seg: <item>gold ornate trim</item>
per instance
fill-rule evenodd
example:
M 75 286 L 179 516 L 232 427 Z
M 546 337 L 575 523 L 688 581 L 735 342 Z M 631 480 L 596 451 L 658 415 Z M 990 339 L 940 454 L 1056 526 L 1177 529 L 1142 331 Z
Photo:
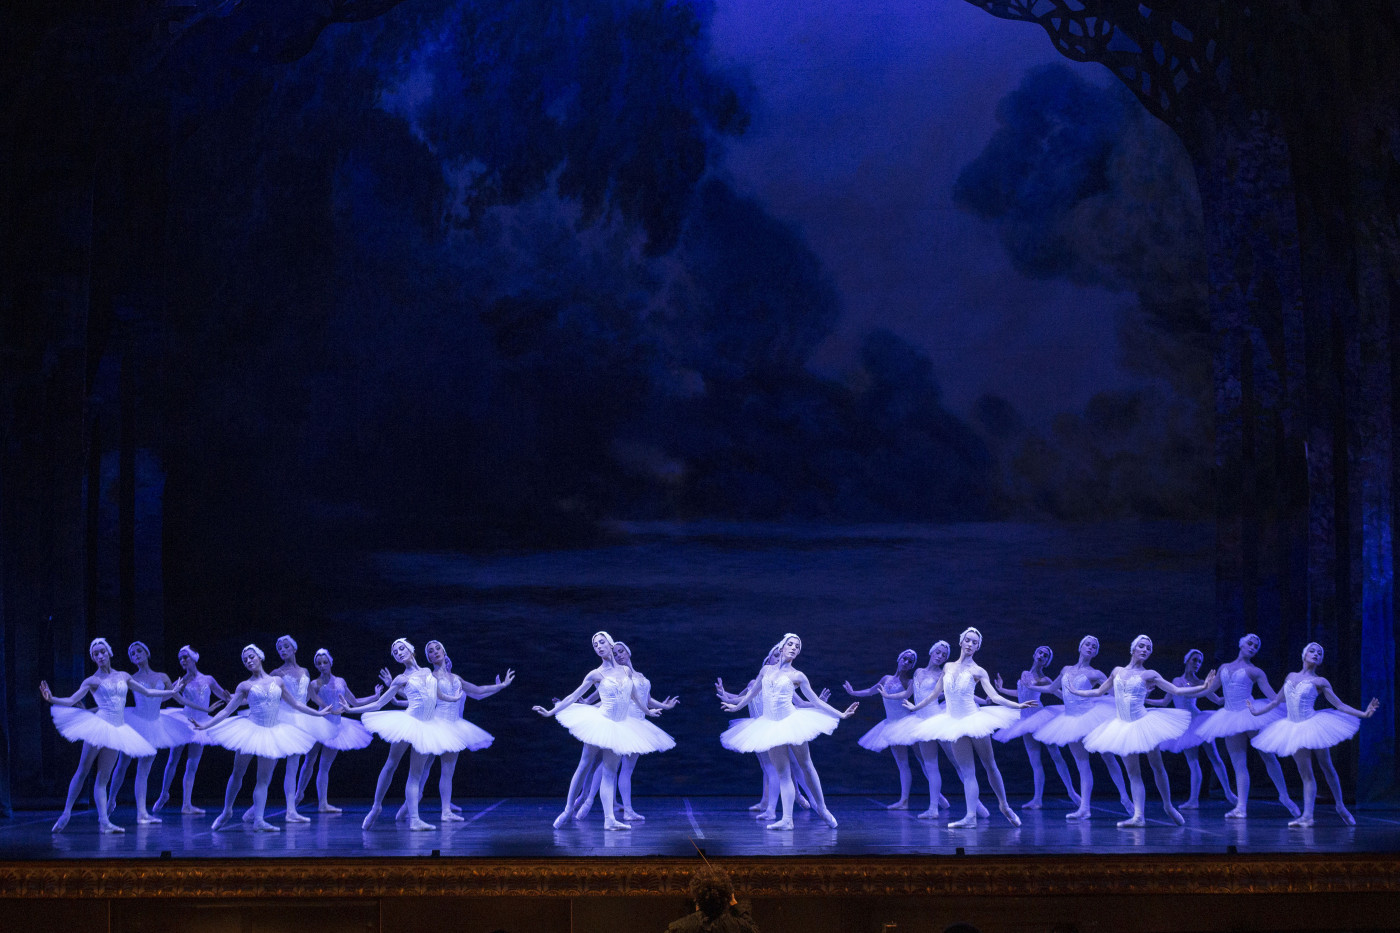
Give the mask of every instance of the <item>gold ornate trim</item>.
M 446 896 L 581 897 L 607 895 L 683 897 L 695 858 L 515 859 L 401 857 L 397 858 L 254 858 L 231 860 L 61 860 L 0 863 L 0 897 L 47 898 L 357 898 Z M 1210 894 L 1349 893 L 1400 891 L 1400 855 L 1276 855 L 1261 856 L 1013 857 L 726 858 L 721 861 L 749 897 L 981 895 Z

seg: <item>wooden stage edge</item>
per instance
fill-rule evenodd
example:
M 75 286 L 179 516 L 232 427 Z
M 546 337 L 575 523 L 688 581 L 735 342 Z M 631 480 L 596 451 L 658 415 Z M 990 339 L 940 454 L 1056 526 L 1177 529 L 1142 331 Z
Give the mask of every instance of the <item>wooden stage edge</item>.
M 0 898 L 41 899 L 87 898 L 308 899 L 431 897 L 589 898 L 594 897 L 685 897 L 688 880 L 699 858 L 523 858 L 453 857 L 56 860 L 0 862 Z M 717 861 L 734 876 L 746 897 L 789 898 L 1154 895 L 1374 894 L 1400 892 L 1400 854 L 1277 853 L 1265 855 L 1020 856 L 822 857 L 723 858 Z

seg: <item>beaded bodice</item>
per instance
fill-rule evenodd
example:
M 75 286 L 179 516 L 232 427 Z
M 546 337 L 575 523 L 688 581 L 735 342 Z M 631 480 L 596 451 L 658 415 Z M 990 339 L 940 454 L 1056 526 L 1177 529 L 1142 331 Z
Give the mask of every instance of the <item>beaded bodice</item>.
M 946 710 L 954 718 L 962 718 L 977 712 L 977 707 L 974 694 L 977 680 L 972 666 L 954 666 L 950 676 L 945 667 L 944 684 L 944 691 L 946 698 Z
M 417 719 L 426 720 L 435 717 L 438 697 L 438 683 L 430 668 L 420 667 L 410 672 L 403 685 L 403 694 L 408 705 L 406 711 Z
M 117 725 L 124 723 L 124 711 L 128 689 L 125 677 L 111 676 L 98 682 L 93 691 L 93 697 L 98 709 L 98 714 L 104 721 Z
M 1222 690 L 1224 701 L 1224 709 L 1232 711 L 1242 711 L 1247 709 L 1246 702 L 1253 693 L 1254 684 L 1246 667 L 1240 666 L 1230 670 L 1222 676 Z
M 1132 722 L 1142 718 L 1146 712 L 1145 702 L 1147 691 L 1146 681 L 1141 673 L 1123 670 L 1114 680 L 1114 694 L 1117 717 L 1121 720 Z
M 795 683 L 792 677 L 786 672 L 775 667 L 764 671 L 762 682 L 763 704 L 764 716 L 771 719 L 783 719 L 791 715 L 794 709 L 793 698 Z
M 248 717 L 257 725 L 269 727 L 278 723 L 283 691 L 277 680 L 270 678 L 251 683 L 247 694 L 248 708 Z
M 1284 684 L 1283 688 L 1287 707 L 1288 720 L 1295 722 L 1303 721 L 1313 717 L 1315 710 L 1315 705 L 1318 694 L 1316 684 L 1310 680 L 1299 679 Z

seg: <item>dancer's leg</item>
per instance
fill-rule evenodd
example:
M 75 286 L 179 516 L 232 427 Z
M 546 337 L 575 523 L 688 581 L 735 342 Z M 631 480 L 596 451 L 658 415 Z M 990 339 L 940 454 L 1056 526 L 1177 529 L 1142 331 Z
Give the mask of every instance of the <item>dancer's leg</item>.
M 83 741 L 81 748 L 80 760 L 70 781 L 63 812 L 53 826 L 51 832 L 62 832 L 70 820 L 73 805 L 102 749 Z M 98 808 L 100 822 L 105 820 L 106 793 L 104 789 Z M 96 786 L 93 793 L 96 797 Z
M 1091 803 L 1093 780 L 1091 761 L 1091 757 L 1081 742 L 1075 741 L 1068 744 L 1071 754 L 1075 761 L 1079 776 L 1079 801 L 1077 809 L 1066 816 L 1067 821 L 1086 820 L 1092 818 Z
M 1156 785 L 1163 802 L 1164 809 L 1169 819 L 1179 825 L 1184 825 L 1185 821 L 1183 817 L 1172 804 L 1170 793 L 1169 778 L 1163 762 L 1160 750 L 1154 748 L 1147 753 L 1149 764 L 1152 769 Z
M 1346 825 L 1355 825 L 1355 819 L 1345 806 L 1340 780 L 1330 755 L 1330 749 L 1324 748 L 1315 751 L 1315 755 L 1334 799 L 1336 811 Z
M 306 791 L 314 777 L 318 772 L 318 767 L 324 746 L 318 742 L 312 748 L 303 758 L 300 767 L 297 771 L 295 801 L 299 805 L 303 802 Z
M 232 809 L 242 784 L 245 772 L 252 756 L 240 752 L 235 755 L 233 767 L 226 786 L 223 809 L 213 822 L 212 829 L 217 832 L 232 816 Z
M 800 744 L 791 746 L 793 754 L 801 769 L 811 796 L 811 800 L 814 810 L 834 829 L 837 825 L 837 820 L 827 807 L 819 776 L 812 761 L 808 744 L 804 742 Z
M 100 830 L 105 833 L 123 833 L 124 829 L 113 824 L 108 817 L 110 810 L 105 800 L 101 799 L 105 792 L 108 780 L 119 756 L 115 750 L 109 749 L 102 749 L 97 756 L 97 773 L 94 792 L 97 797 L 97 810 Z
M 755 754 L 763 772 L 763 793 L 759 803 L 749 809 L 758 811 L 755 816 L 756 819 L 772 821 L 777 818 L 777 810 L 780 800 L 780 793 L 778 773 L 769 751 L 762 751 Z
M 981 760 L 989 782 L 997 798 L 1002 813 L 1013 826 L 1019 826 L 1021 822 L 1019 817 L 1010 806 L 1007 799 L 1003 780 L 995 760 L 991 736 L 981 736 L 971 740 L 977 755 Z
M 582 795 L 590 788 L 594 770 L 597 766 L 601 748 L 584 743 L 580 759 L 569 785 L 564 809 L 552 825 L 557 829 L 563 826 L 579 807 L 582 802 Z
M 790 830 L 794 829 L 793 814 L 795 805 L 796 789 L 793 777 L 793 768 L 790 758 L 790 748 L 786 746 L 778 746 L 768 751 L 775 771 L 781 806 L 781 816 L 777 821 L 767 824 L 766 828 L 774 830 Z
M 420 804 L 425 773 L 435 756 L 418 752 L 416 749 L 410 752 L 410 766 L 405 788 L 405 801 L 408 807 L 409 829 L 415 831 L 427 831 L 437 828 L 423 820 L 420 815 Z
M 378 776 L 373 803 L 367 815 L 362 823 L 362 829 L 369 830 L 381 813 L 383 801 L 395 772 L 404 753 L 410 747 L 409 743 L 400 741 L 391 744 L 386 760 Z
M 1118 828 L 1140 827 L 1145 825 L 1145 786 L 1140 769 L 1140 756 L 1135 753 L 1122 756 L 1124 766 L 1129 782 L 1133 807 L 1129 818 L 1117 823 Z
M 286 757 L 283 784 L 284 796 L 286 803 L 285 821 L 289 823 L 301 823 L 310 822 L 309 818 L 299 813 L 296 808 L 298 797 L 297 789 L 298 785 L 298 776 L 303 758 L 302 754 Z
M 929 809 L 917 815 L 921 819 L 933 819 L 938 816 L 941 793 L 941 775 L 938 759 L 938 744 L 934 742 L 919 742 L 915 748 L 923 771 L 927 779 L 929 787 Z
M 1188 747 L 1182 752 L 1188 767 L 1190 778 L 1190 788 L 1188 798 L 1183 804 L 1181 809 L 1199 809 L 1199 794 L 1203 780 L 1203 774 L 1199 758 L 1198 747 Z
M 194 815 L 205 813 L 203 809 L 194 805 L 193 800 L 194 783 L 205 746 L 197 743 L 191 743 L 187 748 L 186 762 L 182 780 L 182 788 L 183 796 L 182 813 Z
M 281 831 L 266 820 L 266 805 L 272 776 L 277 764 L 277 759 L 258 756 L 257 761 L 256 781 L 253 797 L 253 812 L 252 829 L 256 832 L 278 832 Z M 286 771 L 294 775 L 295 771 L 288 758 Z M 289 808 L 288 817 L 290 821 L 292 800 L 288 798 Z M 284 793 L 287 786 L 284 782 Z
M 618 772 L 618 792 L 622 809 L 622 818 L 627 821 L 644 821 L 645 817 L 635 811 L 632 805 L 632 778 L 640 756 L 635 754 L 621 756 L 621 762 Z
M 1046 745 L 1045 749 L 1053 763 L 1071 802 L 1078 806 L 1079 802 L 1079 795 L 1076 791 L 1067 764 L 1058 745 Z M 1027 737 L 1038 746 L 1042 744 L 1033 737 Z
M 978 817 L 979 789 L 975 771 L 973 746 L 970 738 L 962 737 L 952 743 L 952 756 L 963 784 L 966 807 L 965 816 L 961 819 L 948 824 L 948 828 L 967 828 L 976 826 Z
M 804 772 L 800 764 L 797 760 L 791 746 L 787 746 L 791 773 L 794 783 L 796 792 L 795 801 L 799 808 L 806 809 L 811 806 L 809 799 L 812 795 L 811 789 L 807 786 Z
M 604 827 L 608 830 L 626 830 L 631 828 L 629 823 L 617 820 L 614 811 L 616 800 L 617 786 L 620 757 L 613 751 L 601 748 L 597 768 L 603 773 L 600 788 L 600 800 L 604 813 Z
M 167 749 L 167 759 L 163 772 L 160 790 L 156 800 L 150 809 L 152 813 L 159 812 L 168 802 L 173 779 L 177 771 L 185 746 L 174 746 Z
M 1250 778 L 1247 759 L 1248 735 L 1242 733 L 1225 737 L 1226 750 L 1234 770 L 1236 802 L 1235 807 L 1224 815 L 1228 819 L 1246 819 L 1250 788 Z
M 131 761 L 130 757 L 124 754 L 118 754 L 115 765 L 110 778 L 105 784 L 107 801 L 108 801 L 107 810 L 108 816 L 116 808 L 120 788 L 124 780 Z
M 1045 777 L 1039 743 L 1031 736 L 1027 734 L 1022 736 L 1024 746 L 1032 772 L 1033 782 L 1033 797 L 1021 806 L 1027 809 L 1040 809 L 1043 805 L 1043 796 Z
M 1265 752 L 1260 752 L 1260 756 L 1264 762 L 1266 770 L 1278 793 L 1278 800 L 1295 819 L 1301 814 L 1298 807 L 1289 795 L 1282 767 L 1275 755 Z
M 318 797 L 318 813 L 341 813 L 342 809 L 334 806 L 328 801 L 328 783 L 331 767 L 338 753 L 337 749 L 326 747 L 320 753 L 316 778 L 316 786 Z
M 896 764 L 900 785 L 900 797 L 895 803 L 888 805 L 886 809 L 908 809 L 910 795 L 912 787 L 912 772 L 910 767 L 908 746 L 893 745 L 889 747 Z
M 963 763 L 959 762 L 954 753 L 953 743 L 948 741 L 939 741 L 938 743 L 944 754 L 951 762 L 961 781 L 965 783 L 968 777 L 964 772 Z M 989 812 L 981 803 L 979 798 L 976 805 L 976 814 L 979 819 L 989 817 Z M 966 765 L 972 769 L 971 777 L 975 783 L 976 778 L 974 758 L 970 753 Z M 951 805 L 944 799 L 940 799 L 940 805 L 951 811 Z
M 1203 743 L 1201 747 L 1204 751 L 1212 766 L 1213 771 L 1221 787 L 1223 794 L 1228 802 L 1233 806 L 1237 801 L 1237 797 L 1231 785 L 1229 774 L 1216 746 L 1214 739 Z
M 1110 753 L 1104 753 L 1100 755 L 1120 796 L 1120 800 L 1126 812 L 1130 815 L 1134 812 L 1134 805 L 1132 797 L 1124 778 L 1117 757 Z
M 149 824 L 162 822 L 159 818 L 152 815 L 147 808 L 147 799 L 149 775 L 155 760 L 155 755 L 138 758 L 137 763 L 135 783 L 135 793 L 137 817 L 138 824 Z
M 1299 771 L 1303 786 L 1303 807 L 1300 815 L 1290 822 L 1288 826 L 1299 827 L 1308 827 L 1314 824 L 1314 810 L 1317 791 L 1317 784 L 1313 769 L 1311 749 L 1300 749 L 1292 755 Z
M 459 753 L 453 752 L 439 756 L 439 766 L 440 772 L 438 785 L 441 803 L 441 821 L 446 822 L 460 822 L 464 819 L 453 812 L 452 805 L 453 781 Z

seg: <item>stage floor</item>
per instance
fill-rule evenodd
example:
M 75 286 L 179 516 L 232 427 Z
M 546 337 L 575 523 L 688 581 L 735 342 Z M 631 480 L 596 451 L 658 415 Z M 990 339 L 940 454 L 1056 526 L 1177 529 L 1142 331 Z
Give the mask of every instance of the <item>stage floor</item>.
M 833 830 L 808 811 L 799 811 L 794 832 L 770 831 L 747 810 L 750 798 L 646 798 L 636 801 L 646 819 L 627 831 L 605 831 L 597 807 L 588 818 L 555 831 L 551 825 L 560 801 L 548 798 L 461 799 L 463 822 L 441 824 L 433 831 L 414 832 L 391 818 L 401 800 L 390 800 L 378 824 L 367 832 L 360 828 L 367 804 L 346 806 L 344 814 L 319 814 L 304 808 L 309 824 L 284 824 L 280 808 L 269 811 L 269 820 L 282 831 L 258 834 L 240 824 L 216 833 L 209 829 L 215 810 L 199 817 L 164 811 L 161 824 L 137 826 L 131 806 L 119 808 L 114 819 L 127 830 L 118 836 L 99 833 L 93 811 L 76 812 L 65 833 L 50 834 L 57 811 L 21 811 L 0 824 L 0 860 L 97 859 L 185 859 L 410 857 L 415 856 L 518 858 L 693 856 L 697 845 L 710 857 L 879 856 L 964 855 L 988 856 L 1067 855 L 1272 855 L 1293 853 L 1376 854 L 1400 852 L 1400 808 L 1354 808 L 1356 826 L 1344 826 L 1330 805 L 1318 807 L 1316 825 L 1308 829 L 1288 828 L 1288 814 L 1273 801 L 1253 800 L 1248 821 L 1224 820 L 1225 804 L 1211 802 L 1198 811 L 1185 811 L 1186 826 L 1169 824 L 1157 803 L 1149 803 L 1147 827 L 1122 831 L 1113 825 L 1124 815 L 1115 803 L 1096 804 L 1092 821 L 1067 823 L 1068 802 L 1037 811 L 1019 810 L 1023 825 L 1014 828 L 995 810 L 974 829 L 947 829 L 948 815 L 937 821 L 917 819 L 917 810 L 888 811 L 879 799 L 852 796 L 829 799 L 841 826 Z M 436 824 L 436 800 L 422 813 Z

